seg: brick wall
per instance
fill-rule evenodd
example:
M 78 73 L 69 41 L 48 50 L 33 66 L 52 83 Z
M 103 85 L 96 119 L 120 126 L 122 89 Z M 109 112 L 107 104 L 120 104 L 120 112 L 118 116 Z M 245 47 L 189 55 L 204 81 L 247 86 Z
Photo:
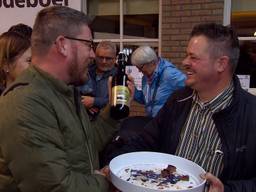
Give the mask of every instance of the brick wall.
M 179 65 L 185 56 L 185 51 L 190 33 L 194 25 L 201 23 L 210 22 L 223 23 L 223 16 L 224 0 L 162 0 L 162 11 L 163 9 L 162 18 L 162 56 L 171 60 L 174 64 Z
M 223 21 L 223 16 L 224 0 L 162 0 L 162 11 L 163 9 L 162 18 L 162 57 L 167 58 L 175 64 L 179 66 L 181 63 L 185 56 L 185 51 L 190 33 L 194 25 L 201 23 L 211 22 L 222 23 Z M 144 106 L 139 104 L 135 102 L 132 102 L 131 107 L 131 116 L 138 115 L 144 115 Z

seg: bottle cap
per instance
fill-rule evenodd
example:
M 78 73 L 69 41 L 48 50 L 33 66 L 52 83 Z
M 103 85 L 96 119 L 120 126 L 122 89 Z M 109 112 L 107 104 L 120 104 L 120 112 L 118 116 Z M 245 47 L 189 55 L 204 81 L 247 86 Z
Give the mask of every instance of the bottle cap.
M 126 55 L 123 51 L 120 51 L 117 57 L 118 62 L 127 62 L 128 59 Z

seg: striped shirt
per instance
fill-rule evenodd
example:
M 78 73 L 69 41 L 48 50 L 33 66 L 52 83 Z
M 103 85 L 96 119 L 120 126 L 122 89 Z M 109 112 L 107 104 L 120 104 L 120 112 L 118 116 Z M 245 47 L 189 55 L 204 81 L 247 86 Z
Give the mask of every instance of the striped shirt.
M 200 100 L 197 94 L 194 92 L 193 96 L 193 100 L 191 110 L 188 116 L 182 132 L 178 146 L 175 154 L 190 160 L 198 164 L 204 168 L 208 172 L 210 172 L 218 177 L 223 167 L 223 155 L 221 141 L 219 135 L 212 117 L 214 113 L 218 112 L 230 105 L 232 98 L 234 88 L 231 82 L 230 86 L 220 93 L 220 94 L 210 101 L 203 103 Z

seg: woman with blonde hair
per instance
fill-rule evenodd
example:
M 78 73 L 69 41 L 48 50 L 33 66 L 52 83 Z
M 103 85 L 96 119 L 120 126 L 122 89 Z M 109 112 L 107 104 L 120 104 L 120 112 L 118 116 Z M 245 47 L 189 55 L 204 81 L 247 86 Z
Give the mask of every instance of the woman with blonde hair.
M 31 42 L 30 42 L 32 31 L 31 27 L 28 26 L 23 24 L 19 24 L 11 27 L 8 31 L 1 34 L 0 39 L 0 82 L 1 92 L 14 81 L 20 73 L 29 66 L 31 59 L 31 49 L 30 51 Z

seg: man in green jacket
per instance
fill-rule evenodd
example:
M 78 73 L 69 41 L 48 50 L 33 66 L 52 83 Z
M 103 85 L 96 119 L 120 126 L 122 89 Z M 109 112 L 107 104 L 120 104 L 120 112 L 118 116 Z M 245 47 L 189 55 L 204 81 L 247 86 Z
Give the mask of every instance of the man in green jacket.
M 87 192 L 109 191 L 109 183 L 102 171 L 98 171 L 98 153 L 115 132 L 110 119 L 101 117 L 92 125 L 80 100 L 79 92 L 74 87 L 84 83 L 87 79 L 88 64 L 95 58 L 91 31 L 88 25 L 88 18 L 83 13 L 67 7 L 58 6 L 46 8 L 39 12 L 35 21 L 32 37 L 32 65 L 20 77 L 14 84 L 5 90 L 0 100 L 0 191 L 38 192 Z

